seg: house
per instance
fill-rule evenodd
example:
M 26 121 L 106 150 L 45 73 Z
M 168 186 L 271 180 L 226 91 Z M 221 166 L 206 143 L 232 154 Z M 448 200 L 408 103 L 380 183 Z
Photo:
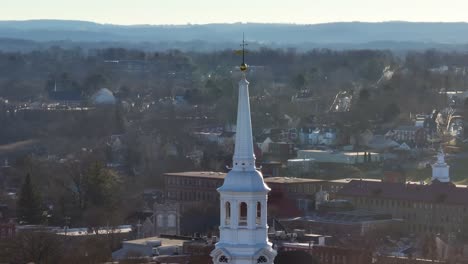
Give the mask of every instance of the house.
M 299 140 L 301 144 L 308 145 L 325 145 L 329 146 L 335 144 L 337 139 L 337 132 L 332 129 L 309 128 L 301 128 L 299 134 Z
M 235 132 L 214 130 L 216 131 L 209 131 L 195 132 L 194 135 L 200 139 L 204 141 L 215 143 L 219 146 L 228 148 L 229 149 L 233 149 L 233 148 L 235 141 Z
M 118 72 L 131 73 L 135 74 L 136 73 L 144 73 L 149 72 L 152 66 L 153 66 L 150 62 L 143 60 L 105 60 L 104 62 L 108 69 L 112 71 Z
M 387 131 L 386 138 L 394 140 L 399 143 L 406 143 L 409 145 L 413 145 L 422 146 L 427 143 L 427 133 L 425 129 L 420 127 L 412 126 L 400 126 L 388 132 Z
M 273 141 L 270 137 L 266 137 L 261 143 L 258 143 L 259 146 L 263 154 L 264 153 L 268 153 L 270 151 L 269 147 L 271 142 L 272 144 L 273 142 Z
M 384 135 L 374 135 L 370 141 L 364 146 L 366 146 L 373 150 L 379 151 L 383 151 L 395 148 L 401 146 L 397 142 L 389 138 Z
M 429 116 L 427 115 L 421 114 L 417 114 L 415 118 L 415 127 L 425 127 L 426 121 Z

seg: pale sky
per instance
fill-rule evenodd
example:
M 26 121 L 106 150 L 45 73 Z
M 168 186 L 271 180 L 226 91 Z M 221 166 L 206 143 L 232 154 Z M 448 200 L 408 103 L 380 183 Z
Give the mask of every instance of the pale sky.
M 92 21 L 101 23 L 124 24 L 193 24 L 247 22 L 291 23 L 308 24 L 342 21 L 367 21 L 371 22 L 397 20 L 429 22 L 455 22 L 468 21 L 468 0 L 332 0 L 252 0 L 248 1 L 222 0 L 72 0 L 0 0 L 0 20 L 53 19 L 63 19 Z

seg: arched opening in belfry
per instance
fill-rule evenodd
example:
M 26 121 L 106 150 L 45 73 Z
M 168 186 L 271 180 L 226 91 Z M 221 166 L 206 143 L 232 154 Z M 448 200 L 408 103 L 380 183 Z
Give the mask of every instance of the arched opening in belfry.
M 256 209 L 256 224 L 261 224 L 261 211 L 262 207 L 260 202 L 257 202 Z
M 240 204 L 239 211 L 240 209 L 239 220 L 239 225 L 244 226 L 242 225 L 247 225 L 247 204 L 245 202 L 241 202 Z
M 226 202 L 225 205 L 225 224 L 228 225 L 230 224 L 231 214 L 231 206 L 230 202 Z

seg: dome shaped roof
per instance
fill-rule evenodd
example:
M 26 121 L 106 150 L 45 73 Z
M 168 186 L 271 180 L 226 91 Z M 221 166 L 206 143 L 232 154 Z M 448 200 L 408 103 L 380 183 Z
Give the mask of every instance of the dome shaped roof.
M 113 94 L 110 90 L 106 88 L 102 88 L 94 94 L 92 98 L 94 104 L 114 104 L 116 103 L 116 99 Z
M 269 192 L 270 188 L 264 183 L 262 174 L 258 171 L 251 171 L 231 170 L 226 176 L 223 185 L 217 191 L 224 192 L 228 192 L 232 191 L 237 192 Z

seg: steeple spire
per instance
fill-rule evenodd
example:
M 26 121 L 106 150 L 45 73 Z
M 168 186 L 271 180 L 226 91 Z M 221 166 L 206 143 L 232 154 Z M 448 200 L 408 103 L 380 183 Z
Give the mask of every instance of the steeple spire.
M 237 124 L 236 133 L 235 150 L 233 160 L 233 170 L 255 171 L 255 157 L 253 149 L 253 143 L 250 108 L 249 95 L 248 87 L 249 83 L 246 79 L 245 72 L 247 70 L 247 66 L 245 63 L 245 46 L 247 45 L 243 37 L 242 48 L 242 63 L 240 67 L 242 74 L 242 78 L 239 83 L 238 109 L 237 116 Z
M 237 124 L 236 133 L 235 150 L 233 160 L 233 170 L 255 170 L 255 156 L 253 150 L 253 142 L 251 120 L 250 107 L 248 86 L 249 82 L 245 79 L 245 74 L 242 79 L 239 83 L 239 96 L 238 101 Z

